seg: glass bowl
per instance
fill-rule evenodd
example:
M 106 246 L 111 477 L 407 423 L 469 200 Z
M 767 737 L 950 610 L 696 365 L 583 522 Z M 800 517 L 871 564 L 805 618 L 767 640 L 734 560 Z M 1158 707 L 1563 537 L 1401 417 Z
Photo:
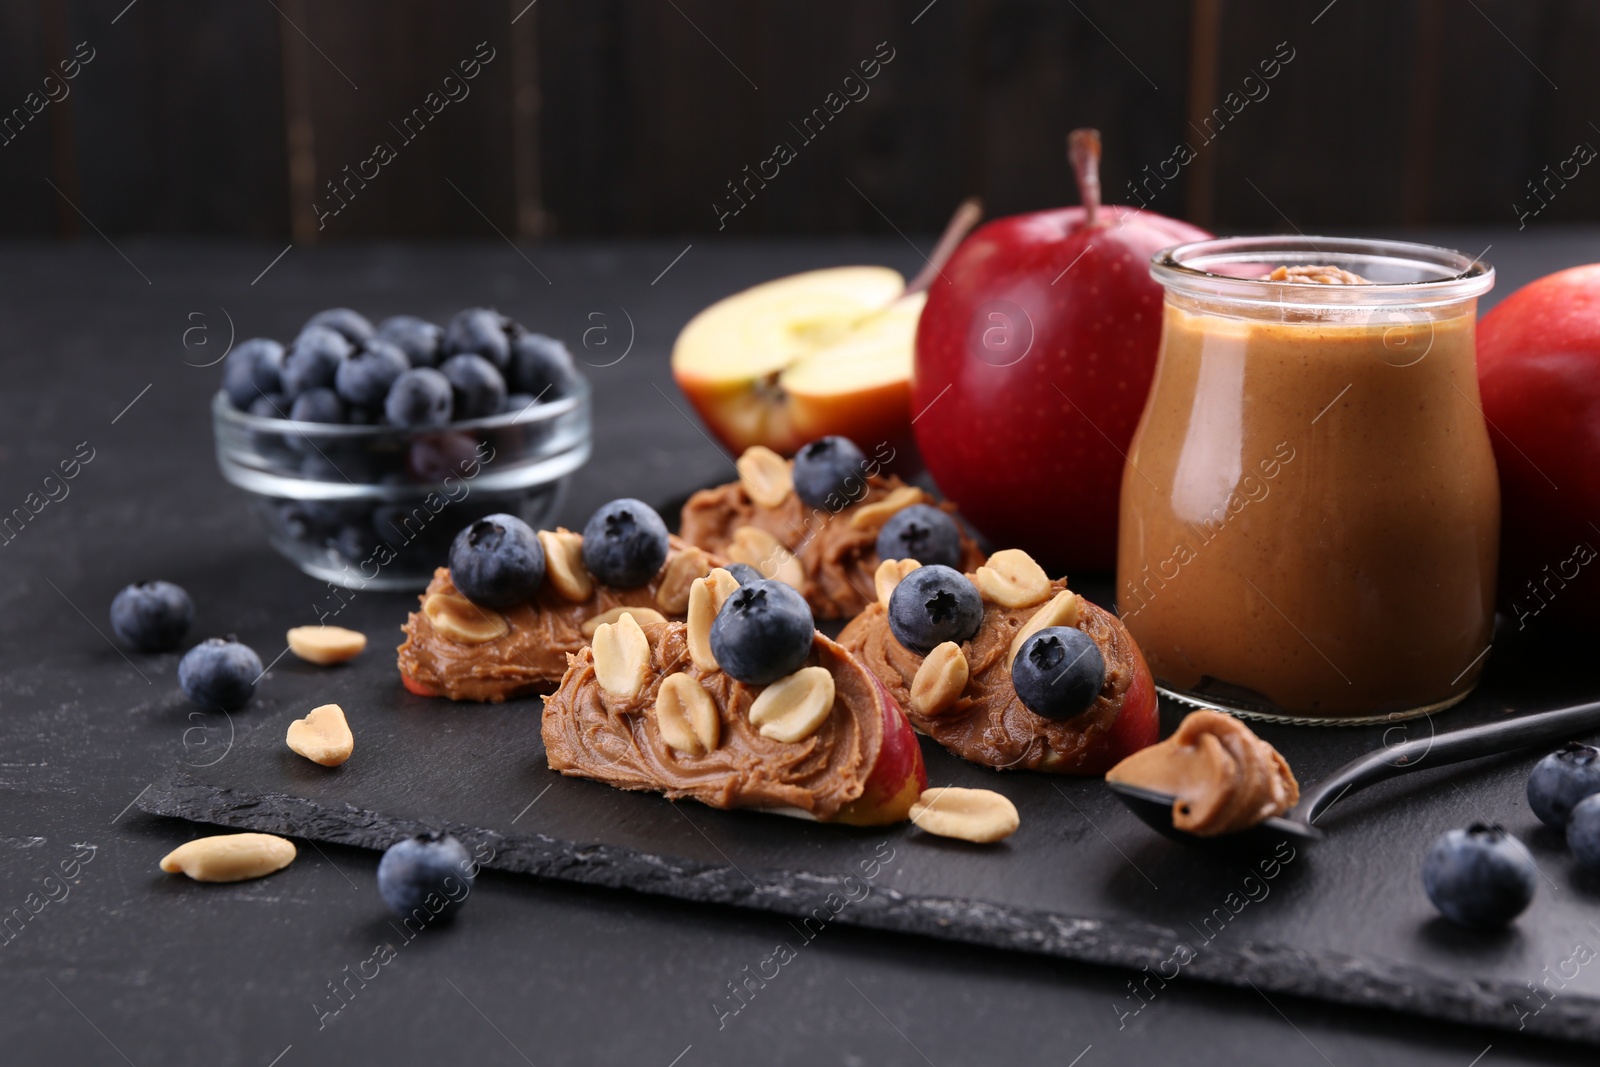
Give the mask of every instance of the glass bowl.
M 382 590 L 420 590 L 447 560 L 450 543 L 462 527 L 484 515 L 505 512 L 520 517 L 535 529 L 547 527 L 559 507 L 568 477 L 588 460 L 591 450 L 590 386 L 580 380 L 568 396 L 513 412 L 426 430 L 408 430 L 385 425 L 326 424 L 257 416 L 235 409 L 220 390 L 212 404 L 218 464 L 226 480 L 245 490 L 274 548 L 306 573 L 347 588 Z

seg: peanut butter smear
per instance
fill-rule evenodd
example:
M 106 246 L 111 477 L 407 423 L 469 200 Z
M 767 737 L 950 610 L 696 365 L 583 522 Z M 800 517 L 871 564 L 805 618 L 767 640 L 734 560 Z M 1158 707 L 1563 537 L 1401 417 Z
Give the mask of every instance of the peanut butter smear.
M 1301 284 L 1306 283 L 1341 285 L 1371 284 L 1369 280 L 1352 272 L 1330 265 L 1305 265 L 1289 266 L 1283 265 L 1262 276 L 1259 280 L 1295 283 Z
M 1105 779 L 1173 796 L 1173 826 L 1198 836 L 1215 836 L 1244 830 L 1291 808 L 1299 799 L 1299 786 L 1284 758 L 1271 746 L 1260 739 L 1240 720 L 1217 711 L 1201 710 L 1189 714 L 1171 737 L 1124 759 L 1108 772 Z
M 749 720 L 751 704 L 764 687 L 750 687 L 715 669 L 703 671 L 690 660 L 685 623 L 669 622 L 643 626 L 651 651 L 643 685 L 633 698 L 621 699 L 604 691 L 596 680 L 591 646 L 573 654 L 559 688 L 543 702 L 542 731 L 549 766 L 563 774 L 596 780 L 622 789 L 658 791 L 671 798 L 692 797 L 715 808 L 793 808 L 824 821 L 835 818 L 845 806 L 861 797 L 884 744 L 884 711 L 878 689 L 862 667 L 840 646 L 818 633 L 805 666 L 824 666 L 835 681 L 834 707 L 816 732 L 796 743 L 765 738 Z M 721 735 L 714 749 L 699 756 L 674 750 L 663 738 L 653 710 L 663 679 L 683 671 L 708 692 L 718 711 Z

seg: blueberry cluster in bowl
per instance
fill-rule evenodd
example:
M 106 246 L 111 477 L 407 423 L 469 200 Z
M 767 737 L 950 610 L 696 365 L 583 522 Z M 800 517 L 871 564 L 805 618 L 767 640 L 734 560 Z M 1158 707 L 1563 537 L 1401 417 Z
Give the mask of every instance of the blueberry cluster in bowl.
M 579 377 L 567 347 L 559 340 L 531 331 L 490 308 L 461 310 L 445 327 L 406 314 L 385 319 L 375 327 L 365 316 L 349 308 L 332 308 L 313 315 L 288 347 L 268 338 L 249 339 L 230 352 L 224 365 L 223 388 L 233 406 L 252 415 L 326 424 L 381 424 L 410 429 L 435 428 L 521 410 L 570 395 Z

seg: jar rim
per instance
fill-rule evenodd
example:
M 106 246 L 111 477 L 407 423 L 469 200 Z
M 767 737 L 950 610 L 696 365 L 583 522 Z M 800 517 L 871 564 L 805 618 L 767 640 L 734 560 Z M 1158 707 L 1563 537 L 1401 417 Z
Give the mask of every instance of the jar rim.
M 1488 262 L 1453 249 L 1407 241 L 1295 234 L 1215 238 L 1172 246 L 1153 255 L 1150 265 L 1151 276 L 1169 290 L 1191 296 L 1247 305 L 1346 308 L 1446 305 L 1486 294 L 1494 284 L 1495 269 Z M 1261 275 L 1286 264 L 1338 267 L 1372 280 L 1357 284 L 1265 280 Z

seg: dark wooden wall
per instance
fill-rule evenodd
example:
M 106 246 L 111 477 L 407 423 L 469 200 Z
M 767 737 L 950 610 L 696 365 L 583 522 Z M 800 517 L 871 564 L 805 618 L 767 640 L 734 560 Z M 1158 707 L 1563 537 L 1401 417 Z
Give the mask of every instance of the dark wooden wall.
M 1105 133 L 1107 198 L 1127 201 L 1126 181 L 1157 174 L 1184 144 L 1195 154 L 1166 184 L 1148 180 L 1152 207 L 1225 230 L 1462 223 L 1529 224 L 1600 218 L 1600 167 L 1573 160 L 1579 145 L 1600 145 L 1600 3 L 1581 0 L 855 0 L 390 0 L 13 0 L 0 8 L 0 114 L 13 116 L 0 147 L 0 235 L 155 232 L 333 240 L 370 237 L 617 236 L 715 231 L 728 188 L 787 141 L 797 154 L 725 227 L 729 234 L 930 231 L 970 192 L 995 215 L 1075 201 L 1063 152 L 1068 128 L 1095 124 Z M 894 52 L 859 102 L 851 102 L 809 143 L 792 129 L 883 43 Z M 409 142 L 395 130 L 482 42 L 495 57 Z M 318 229 L 318 207 L 337 206 L 324 184 L 360 167 L 382 141 L 396 154 Z M 62 98 L 22 121 L 81 41 L 94 51 Z M 1259 65 L 1293 52 L 1268 82 Z M 1205 123 L 1233 92 L 1236 113 Z M 1543 181 L 1544 207 L 1527 187 Z

